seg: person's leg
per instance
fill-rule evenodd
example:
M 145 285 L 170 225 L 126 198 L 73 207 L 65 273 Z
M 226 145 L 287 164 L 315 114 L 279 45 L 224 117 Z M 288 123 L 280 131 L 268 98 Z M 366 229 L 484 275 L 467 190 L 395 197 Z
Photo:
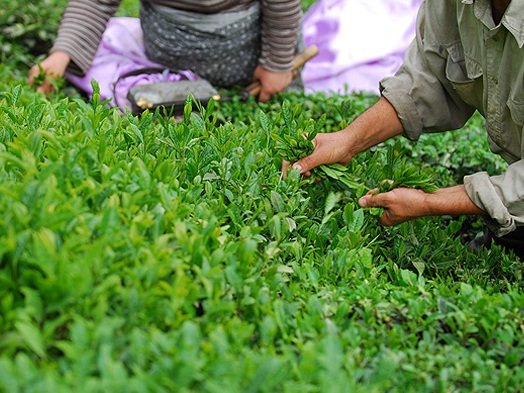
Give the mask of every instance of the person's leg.
M 261 50 L 260 5 L 256 2 L 246 10 L 221 14 L 206 15 L 172 9 L 143 2 L 141 8 L 141 22 L 144 34 L 144 44 L 149 58 L 174 70 L 182 70 L 189 69 L 218 87 L 246 86 L 252 82 L 253 73 L 258 63 Z M 303 91 L 303 83 L 299 72 L 287 91 Z M 305 48 L 301 28 L 298 34 L 296 53 L 300 52 Z
M 524 227 L 517 227 L 517 229 L 503 237 L 499 237 L 493 236 L 493 240 L 495 243 L 513 251 L 523 262 L 524 260 Z
M 260 9 L 259 4 L 255 3 L 251 8 L 242 11 L 219 14 L 202 14 L 178 10 L 142 2 L 140 18 L 144 34 L 144 42 L 146 53 L 150 59 L 174 70 L 184 70 L 189 69 L 218 87 L 230 87 L 236 85 L 246 85 L 250 83 L 260 54 L 260 31 L 259 27 Z
M 490 230 L 486 228 L 483 235 L 476 238 L 469 242 L 468 247 L 473 250 L 477 251 L 484 247 L 489 248 L 493 242 L 494 243 L 514 252 L 523 262 L 524 260 L 524 227 L 518 227 L 516 230 L 503 237 L 498 237 Z

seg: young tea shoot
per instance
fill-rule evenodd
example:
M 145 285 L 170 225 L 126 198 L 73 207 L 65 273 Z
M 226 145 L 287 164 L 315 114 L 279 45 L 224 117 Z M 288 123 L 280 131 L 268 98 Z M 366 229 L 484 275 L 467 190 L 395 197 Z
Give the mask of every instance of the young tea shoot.
M 401 153 L 398 143 L 387 146 L 386 163 L 384 177 L 377 189 L 377 193 L 381 193 L 388 192 L 396 188 L 412 188 L 419 189 L 428 193 L 435 192 L 438 188 L 434 183 L 430 175 L 422 172 L 414 165 L 401 160 Z M 372 208 L 369 210 L 372 215 L 380 216 L 384 213 L 384 208 Z
M 280 123 L 278 129 L 270 128 L 268 118 L 263 112 L 259 112 L 259 120 L 264 130 L 269 133 L 276 145 L 276 149 L 281 158 L 286 161 L 293 163 L 311 154 L 314 150 L 314 140 L 323 121 L 322 117 L 317 121 L 310 118 L 306 118 L 302 113 L 300 105 L 294 105 L 292 108 L 289 101 L 285 101 L 282 106 L 280 117 Z M 361 181 L 350 172 L 348 167 L 338 163 L 327 165 L 321 165 L 313 170 L 311 175 L 305 182 L 313 183 L 319 180 L 332 180 L 341 183 L 355 195 L 359 195 L 364 191 L 364 187 Z
M 387 162 L 386 169 L 386 178 L 379 187 L 379 192 L 386 192 L 395 188 L 399 188 L 403 187 L 420 189 L 427 193 L 435 192 L 438 188 L 432 180 L 431 176 L 420 171 L 416 166 L 407 163 L 401 160 L 400 151 L 397 145 L 389 145 L 387 151 L 386 157 Z

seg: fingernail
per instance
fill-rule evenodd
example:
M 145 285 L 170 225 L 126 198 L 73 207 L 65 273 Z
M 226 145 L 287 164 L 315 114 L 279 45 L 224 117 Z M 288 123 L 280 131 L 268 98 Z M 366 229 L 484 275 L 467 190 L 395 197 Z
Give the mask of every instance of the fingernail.
M 293 167 L 293 169 L 295 169 L 299 171 L 300 172 L 302 172 L 302 167 L 298 164 L 294 164 Z
M 361 198 L 360 198 L 358 202 L 361 207 L 367 207 L 367 198 L 363 197 Z

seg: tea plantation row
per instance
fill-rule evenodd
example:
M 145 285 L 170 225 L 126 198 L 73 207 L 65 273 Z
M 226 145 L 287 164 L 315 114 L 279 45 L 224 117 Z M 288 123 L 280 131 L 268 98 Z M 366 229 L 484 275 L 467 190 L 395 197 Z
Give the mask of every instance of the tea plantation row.
M 314 119 L 316 127 L 327 132 L 341 128 L 377 98 L 364 95 L 336 96 L 285 94 L 266 104 L 229 102 L 187 113 L 178 121 L 155 112 L 139 116 L 123 115 L 95 99 L 89 101 L 75 93 L 57 93 L 45 99 L 25 83 L 27 67 L 35 55 L 13 37 L 8 44 L 14 52 L 0 64 L 0 392 L 141 392 L 145 391 L 210 392 L 451 392 L 520 391 L 524 383 L 522 263 L 498 247 L 475 254 L 463 244 L 483 228 L 479 220 L 448 217 L 423 219 L 391 228 L 382 228 L 368 211 L 359 209 L 357 192 L 331 180 L 310 184 L 294 175 L 282 181 L 276 146 L 261 118 L 267 118 L 272 132 L 280 130 L 284 99 L 301 110 L 294 115 L 297 122 Z M 440 135 L 425 135 L 417 145 L 405 140 L 372 149 L 350 163 L 351 172 L 362 184 L 362 190 L 377 186 L 387 173 L 387 146 L 401 156 L 401 165 L 416 166 L 440 185 L 454 184 L 471 171 L 500 172 L 505 165 L 488 151 L 480 117 L 476 117 L 462 130 Z

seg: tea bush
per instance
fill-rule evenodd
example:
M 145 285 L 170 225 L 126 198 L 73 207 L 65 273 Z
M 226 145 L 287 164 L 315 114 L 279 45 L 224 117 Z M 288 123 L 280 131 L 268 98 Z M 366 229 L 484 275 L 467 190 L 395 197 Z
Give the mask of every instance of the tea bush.
M 38 2 L 30 2 L 8 1 L 4 0 L 0 9 L 0 51 L 2 54 L 2 60 L 17 58 L 24 61 L 28 66 L 33 55 L 44 53 L 50 49 L 58 28 L 58 22 L 64 8 L 68 0 L 42 0 Z
M 524 384 L 522 330 L 524 304 L 522 265 L 513 255 L 496 247 L 478 254 L 469 251 L 462 240 L 482 227 L 478 219 L 427 218 L 389 228 L 379 226 L 374 215 L 358 207 L 359 192 L 332 178 L 311 184 L 292 172 L 286 181 L 281 179 L 278 143 L 270 134 L 280 131 L 286 106 L 292 110 L 291 124 L 321 131 L 337 131 L 377 99 L 368 95 L 337 96 L 284 94 L 265 104 L 235 101 L 199 108 L 188 101 L 184 117 L 176 121 L 158 112 L 124 116 L 99 101 L 97 94 L 91 101 L 59 92 L 45 98 L 25 84 L 25 70 L 14 57 L 0 65 L 0 392 L 192 391 L 215 392 L 392 392 L 519 391 Z M 387 151 L 399 158 L 398 165 L 416 169 L 440 186 L 457 182 L 464 171 L 486 170 L 495 173 L 505 168 L 501 160 L 488 153 L 481 117 L 474 117 L 464 130 L 440 135 L 425 135 L 417 145 L 405 140 L 386 143 L 355 158 L 347 168 L 364 190 L 378 185 L 389 173 Z M 35 60 L 29 47 L 15 56 Z

